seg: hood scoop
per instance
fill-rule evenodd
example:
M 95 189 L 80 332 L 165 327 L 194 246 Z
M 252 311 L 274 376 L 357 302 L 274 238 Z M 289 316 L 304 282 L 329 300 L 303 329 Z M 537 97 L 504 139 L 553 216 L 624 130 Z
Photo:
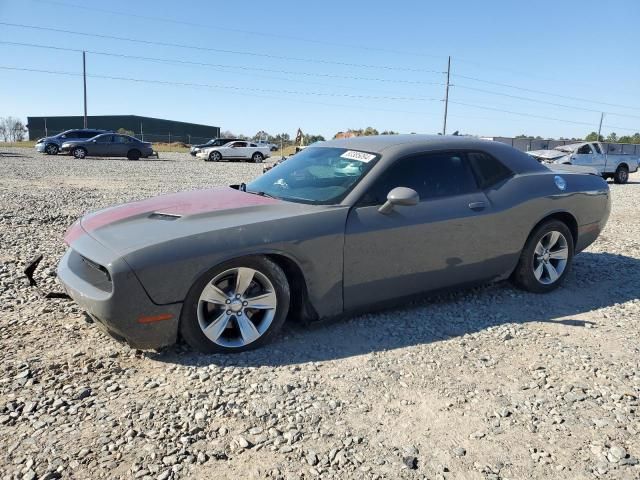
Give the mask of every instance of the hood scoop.
M 167 213 L 155 212 L 150 214 L 148 218 L 151 219 L 156 220 L 171 221 L 176 220 L 182 217 L 181 215 L 171 214 Z

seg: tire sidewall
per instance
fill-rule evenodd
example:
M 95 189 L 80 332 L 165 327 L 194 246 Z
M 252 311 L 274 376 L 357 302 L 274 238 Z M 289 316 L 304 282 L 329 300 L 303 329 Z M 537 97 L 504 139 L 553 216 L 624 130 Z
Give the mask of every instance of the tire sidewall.
M 130 160 L 139 160 L 139 159 L 141 156 L 141 152 L 140 152 L 137 150 L 132 150 L 127 153 L 127 158 Z
M 253 154 L 252 159 L 254 163 L 262 163 L 264 158 L 263 155 L 257 152 Z
M 60 151 L 59 150 L 58 146 L 52 143 L 51 144 L 47 144 L 45 147 L 45 153 L 48 155 L 58 155 L 56 154 Z M 53 151 L 51 152 L 48 150 L 52 149 Z
M 619 166 L 616 171 L 614 177 L 614 182 L 618 184 L 622 184 L 627 183 L 629 175 L 628 169 L 627 168 L 623 166 Z
M 221 154 L 218 152 L 211 152 L 208 158 L 209 158 L 209 161 L 217 162 L 221 160 L 222 158 Z
M 84 148 L 78 147 L 73 149 L 72 153 L 75 159 L 85 159 L 87 156 L 87 152 Z M 75 153 L 78 151 L 83 151 L 84 153 L 84 155 L 83 156 L 79 156 Z
M 201 275 L 191 287 L 184 302 L 180 318 L 180 332 L 185 341 L 193 348 L 204 353 L 237 353 L 257 348 L 269 342 L 280 329 L 287 317 L 290 303 L 290 293 L 288 280 L 280 267 L 272 261 L 262 256 L 251 256 L 232 260 L 220 264 Z M 217 274 L 236 267 L 248 267 L 259 271 L 269 278 L 275 289 L 277 304 L 276 314 L 271 324 L 265 333 L 257 340 L 245 346 L 237 348 L 224 347 L 211 342 L 205 335 L 200 327 L 197 316 L 197 310 L 200 296 L 206 284 L 212 280 Z
M 565 223 L 558 220 L 551 220 L 541 225 L 534 230 L 529 237 L 522 252 L 520 262 L 517 268 L 516 275 L 517 284 L 526 290 L 536 293 L 545 293 L 554 290 L 562 284 L 571 269 L 574 252 L 574 241 L 572 233 Z M 534 271 L 534 264 L 535 248 L 543 236 L 552 231 L 557 231 L 563 234 L 567 242 L 568 254 L 567 263 L 563 272 L 556 282 L 547 285 L 540 282 L 535 278 Z

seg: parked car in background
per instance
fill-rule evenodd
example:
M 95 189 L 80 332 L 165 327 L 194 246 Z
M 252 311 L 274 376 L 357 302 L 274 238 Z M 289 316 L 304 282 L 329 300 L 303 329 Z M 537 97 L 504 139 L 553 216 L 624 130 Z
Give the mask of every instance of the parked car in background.
M 180 334 L 193 348 L 206 352 L 236 352 L 260 346 L 272 339 L 286 319 L 309 321 L 375 308 L 392 302 L 407 306 L 410 297 L 434 290 L 510 279 L 518 288 L 537 293 L 548 293 L 563 284 L 575 255 L 595 241 L 607 222 L 611 203 L 608 184 L 598 175 L 573 172 L 582 169 L 564 165 L 544 165 L 507 145 L 465 137 L 410 135 L 351 137 L 311 146 L 250 183 L 168 195 L 135 202 L 89 214 L 73 224 L 64 238 L 69 247 L 57 268 L 58 277 L 69 295 L 116 338 L 125 339 L 136 348 L 158 348 L 175 342 Z
M 590 167 L 594 169 L 605 178 L 613 178 L 614 182 L 620 184 L 627 183 L 630 174 L 638 170 L 639 157 L 627 154 L 614 154 L 607 151 L 606 145 L 599 142 L 584 142 L 558 146 L 550 150 L 540 150 L 525 152 L 529 155 L 545 163 L 566 164 Z
M 215 161 L 213 162 L 234 160 L 245 161 L 252 161 L 255 163 L 260 163 L 265 159 L 270 157 L 271 153 L 270 148 L 265 146 L 260 146 L 255 143 L 243 140 L 227 143 L 221 146 L 206 147 L 196 154 L 197 158 L 201 158 L 207 161 Z
M 36 151 L 50 155 L 55 155 L 60 152 L 63 143 L 73 141 L 83 141 L 94 137 L 102 133 L 110 132 L 109 130 L 91 129 L 78 129 L 74 130 L 68 130 L 56 135 L 42 138 L 37 141 L 35 147 Z
M 269 141 L 264 140 L 260 140 L 255 142 L 258 146 L 268 147 L 273 153 L 273 151 L 277 151 L 279 147 L 276 144 L 268 142 Z
M 98 135 L 88 140 L 76 141 L 68 141 L 63 143 L 60 151 L 74 156 L 75 158 L 82 159 L 88 156 L 125 157 L 131 160 L 136 160 L 158 154 L 153 151 L 152 144 L 127 135 L 107 133 Z
M 195 156 L 204 148 L 222 146 L 229 142 L 238 141 L 242 141 L 242 139 L 236 138 L 214 138 L 203 144 L 192 145 L 190 149 L 190 155 Z

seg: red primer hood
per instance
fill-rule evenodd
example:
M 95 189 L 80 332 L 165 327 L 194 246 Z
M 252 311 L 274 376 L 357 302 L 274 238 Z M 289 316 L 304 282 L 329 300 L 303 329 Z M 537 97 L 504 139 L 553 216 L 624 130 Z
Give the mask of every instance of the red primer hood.
M 181 216 L 186 216 L 247 207 L 281 203 L 276 199 L 247 193 L 228 187 L 219 187 L 211 189 L 190 191 L 156 197 L 104 209 L 87 215 L 70 227 L 65 236 L 65 242 L 69 244 L 84 232 L 91 233 L 100 228 L 126 219 L 144 214 L 159 213 Z

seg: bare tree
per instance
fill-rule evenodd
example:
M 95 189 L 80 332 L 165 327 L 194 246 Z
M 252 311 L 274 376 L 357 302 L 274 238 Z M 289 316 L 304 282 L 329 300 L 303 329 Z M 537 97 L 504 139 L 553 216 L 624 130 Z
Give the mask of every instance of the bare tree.
M 11 117 L 8 117 L 0 119 L 0 134 L 5 142 L 20 142 L 24 140 L 27 130 L 24 124 L 21 120 Z

